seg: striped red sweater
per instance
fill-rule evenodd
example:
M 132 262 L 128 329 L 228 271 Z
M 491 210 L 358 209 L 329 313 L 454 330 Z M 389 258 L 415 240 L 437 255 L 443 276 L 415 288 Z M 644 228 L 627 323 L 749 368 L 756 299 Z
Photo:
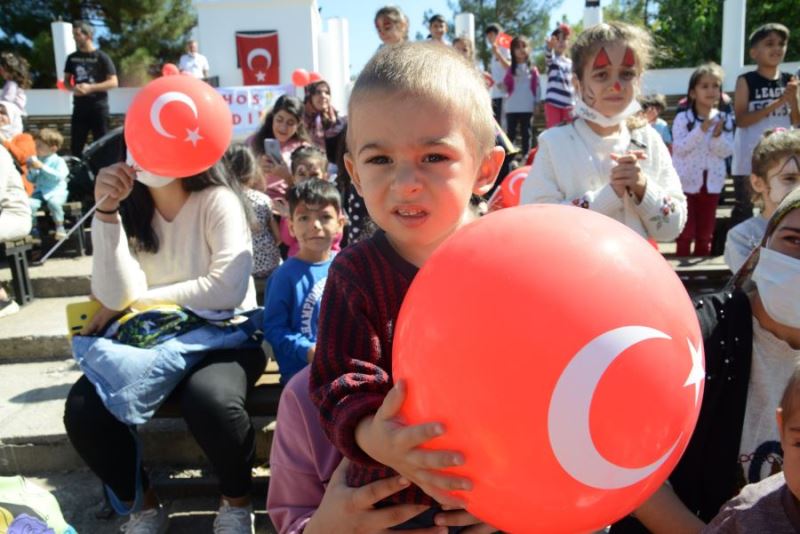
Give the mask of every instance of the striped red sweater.
M 379 231 L 373 237 L 345 249 L 337 255 L 330 268 L 321 306 L 316 349 L 311 371 L 310 388 L 312 400 L 319 409 L 324 431 L 336 447 L 352 461 L 347 477 L 348 486 L 358 487 L 396 474 L 393 470 L 372 460 L 355 442 L 355 428 L 363 418 L 376 412 L 392 385 L 391 361 L 394 326 L 404 297 L 418 269 L 398 255 L 388 242 L 384 232 Z M 414 485 L 388 498 L 386 502 L 401 503 L 434 504 L 432 499 Z

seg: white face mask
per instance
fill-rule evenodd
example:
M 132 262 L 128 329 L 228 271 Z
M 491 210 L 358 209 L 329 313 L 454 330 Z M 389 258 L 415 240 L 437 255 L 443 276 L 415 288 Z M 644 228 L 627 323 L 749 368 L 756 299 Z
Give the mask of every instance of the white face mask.
M 577 116 L 605 128 L 617 126 L 641 110 L 641 107 L 636 98 L 632 99 L 631 103 L 621 112 L 611 117 L 607 117 L 584 102 L 581 96 L 577 95 L 574 111 Z
M 791 257 L 776 251 L 762 247 L 760 251 L 758 262 L 752 274 L 752 280 L 756 284 L 761 301 L 768 315 L 777 322 L 786 326 L 800 329 L 800 260 Z
M 160 188 L 165 186 L 174 181 L 175 178 L 161 176 L 153 174 L 148 171 L 139 168 L 129 151 L 127 152 L 126 163 L 135 169 L 136 169 L 136 179 L 143 184 L 152 188 Z

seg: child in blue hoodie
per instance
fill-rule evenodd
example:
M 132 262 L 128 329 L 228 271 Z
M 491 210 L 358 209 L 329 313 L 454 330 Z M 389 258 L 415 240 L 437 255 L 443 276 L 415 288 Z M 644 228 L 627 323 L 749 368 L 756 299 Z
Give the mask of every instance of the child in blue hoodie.
M 34 186 L 34 190 L 29 200 L 35 224 L 36 213 L 44 202 L 47 206 L 55 226 L 55 239 L 62 239 L 66 234 L 64 227 L 64 211 L 63 207 L 67 200 L 68 195 L 67 182 L 69 171 L 66 161 L 57 154 L 63 143 L 63 137 L 58 131 L 48 128 L 44 128 L 34 135 L 37 156 L 29 158 L 29 169 L 27 178 Z

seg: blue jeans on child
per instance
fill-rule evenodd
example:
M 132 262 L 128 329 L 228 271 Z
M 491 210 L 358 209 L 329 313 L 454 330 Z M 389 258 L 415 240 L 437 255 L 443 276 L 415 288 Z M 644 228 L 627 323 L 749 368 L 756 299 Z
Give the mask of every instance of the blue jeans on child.
M 64 210 L 63 206 L 66 202 L 67 198 L 67 191 L 55 191 L 48 194 L 46 198 L 42 192 L 37 190 L 29 198 L 29 203 L 31 208 L 34 226 L 35 226 L 36 212 L 41 208 L 42 204 L 46 205 L 50 213 L 52 220 L 58 225 L 63 225 L 64 221 Z

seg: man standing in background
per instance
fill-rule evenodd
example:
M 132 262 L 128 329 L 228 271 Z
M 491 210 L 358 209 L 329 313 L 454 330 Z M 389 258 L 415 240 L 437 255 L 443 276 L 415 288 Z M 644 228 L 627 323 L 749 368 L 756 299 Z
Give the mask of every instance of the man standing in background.
M 78 50 L 67 56 L 65 68 L 65 79 L 73 81 L 68 85 L 73 93 L 73 111 L 71 121 L 71 154 L 80 158 L 90 130 L 95 141 L 107 133 L 109 114 L 108 97 L 108 90 L 118 87 L 118 80 L 115 67 L 108 55 L 96 49 L 93 40 L 94 28 L 87 22 L 79 21 L 73 24 L 73 36 Z
M 191 39 L 187 43 L 186 49 L 187 53 L 182 55 L 179 62 L 179 70 L 184 73 L 187 73 L 199 79 L 207 78 L 209 73 L 209 64 L 206 57 L 199 53 L 198 43 L 195 39 Z

